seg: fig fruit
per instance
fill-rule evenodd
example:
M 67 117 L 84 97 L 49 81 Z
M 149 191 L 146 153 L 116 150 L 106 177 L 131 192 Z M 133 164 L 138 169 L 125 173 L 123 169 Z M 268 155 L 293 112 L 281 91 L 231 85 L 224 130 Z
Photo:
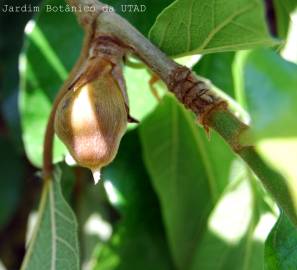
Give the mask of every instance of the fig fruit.
M 98 73 L 96 78 L 79 85 L 78 87 L 74 87 L 67 92 L 58 105 L 55 118 L 55 132 L 67 147 L 70 153 L 77 163 L 81 166 L 89 168 L 93 173 L 95 184 L 100 180 L 100 169 L 111 162 L 117 153 L 120 141 L 125 132 L 128 118 L 127 113 L 126 103 L 120 88 L 110 69 L 105 69 L 105 72 Z

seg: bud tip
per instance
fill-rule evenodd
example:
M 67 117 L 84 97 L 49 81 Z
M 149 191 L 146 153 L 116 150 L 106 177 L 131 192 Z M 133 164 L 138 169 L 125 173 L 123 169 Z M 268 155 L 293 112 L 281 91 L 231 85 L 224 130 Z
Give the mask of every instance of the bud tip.
M 95 185 L 99 182 L 101 175 L 100 169 L 93 169 L 92 172 L 95 184 Z

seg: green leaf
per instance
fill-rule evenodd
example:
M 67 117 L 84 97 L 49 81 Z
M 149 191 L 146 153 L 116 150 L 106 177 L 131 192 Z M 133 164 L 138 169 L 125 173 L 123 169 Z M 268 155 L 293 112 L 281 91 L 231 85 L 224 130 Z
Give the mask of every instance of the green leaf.
M 61 190 L 60 183 L 61 174 L 60 170 L 56 167 L 53 178 L 44 183 L 43 191 L 38 212 L 38 219 L 36 224 L 22 266 L 21 270 L 42 269 L 49 269 L 56 270 L 64 269 L 79 270 L 79 254 L 77 230 L 77 223 L 73 212 L 63 197 Z
M 150 174 L 155 189 L 161 203 L 162 214 L 171 251 L 178 269 L 187 270 L 194 270 L 198 269 L 209 270 L 249 269 L 258 270 L 263 269 L 264 242 L 270 230 L 274 223 L 275 219 L 266 200 L 271 200 L 265 192 L 259 187 L 256 179 L 241 161 L 236 160 L 231 164 L 232 155 L 221 139 L 212 133 L 210 143 L 206 138 L 203 130 L 199 129 L 189 113 L 183 109 L 172 97 L 167 96 L 161 102 L 157 109 L 141 124 L 140 128 L 146 165 Z M 214 187 L 218 190 L 217 195 L 212 197 L 211 180 Z
M 268 238 L 266 242 L 265 249 L 265 270 L 287 270 L 296 269 L 297 261 L 297 231 L 295 226 L 291 222 L 287 216 L 282 212 L 277 223 L 275 225 Z
M 95 251 L 102 248 L 103 245 L 110 239 L 112 232 L 112 223 L 114 223 L 117 217 L 117 213 L 112 209 L 108 201 L 103 185 L 99 184 L 95 186 L 90 172 L 86 170 L 82 171 L 80 167 L 80 177 L 82 181 L 83 189 L 80 195 L 79 202 L 76 206 L 76 210 L 78 222 L 81 229 L 80 237 L 81 257 L 81 265 L 94 265 L 96 260 Z
M 155 111 L 146 119 L 142 123 L 140 127 L 141 140 L 143 145 L 145 162 L 161 204 L 163 218 L 168 239 L 175 262 L 179 269 L 188 269 L 192 262 L 194 253 L 199 247 L 202 234 L 206 227 L 207 219 L 216 202 L 227 183 L 230 166 L 233 155 L 224 142 L 215 134 L 211 134 L 211 142 L 208 141 L 205 132 L 196 125 L 190 113 L 177 104 L 174 98 L 170 96 L 166 96 Z
M 150 32 L 150 37 L 153 42 L 169 55 L 201 54 L 252 48 L 258 46 L 271 46 L 277 43 L 269 36 L 265 21 L 264 14 L 263 4 L 261 0 L 239 0 L 235 1 L 215 0 L 208 1 L 200 0 L 177 0 L 165 9 L 158 17 Z
M 26 22 L 32 17 L 32 13 L 28 12 L 21 12 L 17 14 L 13 12 L 1 12 L 0 21 L 1 28 L 0 29 L 0 67 L 1 65 L 0 79 L 1 83 L 0 88 L 0 100 L 1 114 L 7 128 L 10 136 L 15 146 L 19 152 L 23 152 L 23 147 L 21 133 L 21 129 L 18 105 L 19 82 L 18 63 L 19 54 L 23 45 L 23 32 Z M 15 0 L 12 6 L 19 6 L 24 5 L 23 0 Z M 39 0 L 34 0 L 30 1 L 31 6 L 39 4 Z M 1 1 L 1 10 L 5 3 Z
M 289 27 L 290 21 L 290 13 L 295 9 L 297 5 L 297 1 L 295 0 L 273 0 L 274 9 L 276 17 L 276 24 L 277 32 L 280 37 L 285 39 L 287 35 Z
M 8 139 L 3 136 L 0 136 L 0 150 L 1 148 L 0 157 L 1 186 L 0 191 L 0 229 L 9 222 L 12 216 L 15 212 L 17 210 L 18 204 L 22 196 L 22 192 L 24 185 L 24 165 L 20 157 L 16 152 L 14 147 Z
M 265 139 L 262 140 L 257 143 L 257 149 L 266 162 L 270 165 L 269 166 L 282 174 L 286 180 L 286 185 L 289 192 L 292 204 L 292 209 L 297 209 L 297 172 L 296 168 L 297 160 L 297 137 L 292 138 Z M 280 187 L 279 183 L 276 183 L 276 190 Z M 288 204 L 290 199 L 286 197 Z
M 283 183 L 270 181 L 266 184 L 274 190 L 280 200 L 283 200 L 282 207 L 290 211 L 293 217 L 296 210 L 296 196 L 297 192 L 296 179 L 296 157 L 294 149 L 296 146 L 297 124 L 296 117 L 297 85 L 297 65 L 291 63 L 286 61 L 273 51 L 265 49 L 248 52 L 241 52 L 237 53 L 233 67 L 237 97 L 241 104 L 243 104 L 251 116 L 251 128 L 247 133 L 245 137 L 248 143 L 254 143 L 265 161 L 280 174 L 284 176 L 285 181 Z
M 264 243 L 267 236 L 276 219 L 267 206 L 267 203 L 262 199 L 268 196 L 258 185 L 257 181 L 246 167 L 242 161 L 235 160 L 230 171 L 230 181 L 224 192 L 209 217 L 207 229 L 203 234 L 201 238 L 199 249 L 196 250 L 191 270 L 201 269 L 206 270 L 228 270 L 230 269 L 243 270 L 251 269 L 256 270 L 262 270 L 264 266 Z M 215 253 L 215 259 L 212 258 Z
M 250 114 L 252 121 L 251 125 L 252 127 L 251 134 L 255 139 L 285 137 L 295 137 L 297 134 L 297 122 L 296 118 L 297 112 L 297 65 L 286 61 L 280 57 L 277 53 L 267 49 L 263 49 L 254 51 L 237 53 L 236 59 L 234 65 L 234 75 L 236 82 L 236 91 L 239 102 L 245 107 Z
M 115 10 L 115 11 L 126 19 L 143 34 L 147 36 L 149 29 L 150 29 L 159 13 L 168 5 L 174 0 L 158 0 L 158 4 L 154 3 L 150 0 L 105 0 L 103 2 L 112 6 Z
M 71 205 L 72 202 L 73 204 L 73 196 L 76 185 L 77 180 L 77 176 L 74 168 L 70 166 L 64 162 L 63 162 L 59 164 L 61 171 L 63 172 L 61 178 L 61 188 L 63 196 L 67 203 Z
M 21 88 L 19 104 L 20 108 L 23 137 L 26 153 L 30 161 L 36 166 L 41 166 L 42 161 L 43 141 L 46 125 L 50 112 L 52 103 L 57 92 L 66 78 L 76 59 L 79 55 L 82 39 L 82 32 L 73 14 L 65 12 L 46 12 L 44 5 L 55 5 L 66 4 L 61 0 L 49 0 L 44 3 L 43 7 L 36 21 L 31 21 L 26 28 L 26 44 L 25 49 L 21 57 Z M 60 161 L 65 153 L 65 148 L 60 141 L 55 140 L 54 157 L 54 161 Z
M 149 85 L 149 81 L 151 77 L 149 73 L 145 68 L 137 70 L 130 67 L 125 67 L 124 71 L 124 75 L 126 80 L 128 94 L 129 96 L 130 112 L 133 117 L 140 121 L 151 112 L 153 111 L 157 104 L 157 99 L 153 95 L 150 89 Z
M 114 162 L 103 171 L 104 186 L 111 203 L 117 208 L 121 215 L 120 221 L 116 226 L 111 240 L 102 247 L 99 245 L 95 255 L 96 261 L 94 269 L 99 270 L 115 269 L 128 270 L 165 270 L 174 269 L 165 236 L 158 200 L 153 190 L 143 163 L 141 156 L 141 147 L 137 129 L 127 133 L 124 137 L 121 143 L 119 152 Z
M 234 85 L 232 73 L 232 66 L 235 54 L 236 53 L 230 52 L 225 53 L 219 53 L 206 55 L 202 57 L 202 58 L 193 68 L 196 73 L 210 80 L 216 86 L 222 90 L 230 96 L 234 98 Z

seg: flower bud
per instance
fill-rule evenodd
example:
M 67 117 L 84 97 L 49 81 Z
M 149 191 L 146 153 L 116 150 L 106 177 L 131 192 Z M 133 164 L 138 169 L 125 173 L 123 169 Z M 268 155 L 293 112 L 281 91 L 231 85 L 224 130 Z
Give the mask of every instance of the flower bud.
M 111 72 L 103 72 L 95 79 L 82 85 L 77 88 L 70 89 L 65 95 L 59 104 L 56 112 L 55 123 L 55 132 L 67 147 L 70 153 L 79 165 L 91 169 L 96 183 L 100 180 L 100 169 L 110 163 L 114 158 L 118 150 L 119 144 L 122 137 L 125 132 L 127 124 L 127 111 L 125 101 L 122 92 L 113 76 Z

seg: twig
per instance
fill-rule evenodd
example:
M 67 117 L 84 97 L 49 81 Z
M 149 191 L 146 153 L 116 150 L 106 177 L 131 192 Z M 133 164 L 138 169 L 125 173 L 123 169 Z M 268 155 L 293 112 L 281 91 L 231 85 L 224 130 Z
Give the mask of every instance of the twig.
M 110 12 L 106 5 L 94 0 L 68 0 L 69 4 L 75 7 L 92 7 L 91 11 L 75 12 L 79 22 L 88 31 L 88 27 L 95 22 L 95 37 L 102 36 L 112 36 L 130 48 L 132 53 L 136 55 L 160 77 L 166 84 L 169 90 L 174 93 L 178 100 L 195 113 L 205 129 L 212 128 L 218 132 L 238 155 L 242 157 L 268 190 L 272 194 L 276 201 L 286 212 L 293 222 L 297 225 L 297 216 L 293 201 L 285 180 L 281 175 L 270 169 L 268 165 L 264 162 L 252 146 L 244 144 L 241 140 L 242 135 L 249 128 L 237 118 L 228 110 L 226 102 L 216 95 L 211 86 L 207 81 L 197 76 L 187 68 L 179 65 L 169 58 L 125 20 L 114 12 Z M 44 166 L 47 170 L 48 165 Z M 48 158 L 44 159 L 48 162 Z M 51 128 L 49 130 L 51 134 Z

